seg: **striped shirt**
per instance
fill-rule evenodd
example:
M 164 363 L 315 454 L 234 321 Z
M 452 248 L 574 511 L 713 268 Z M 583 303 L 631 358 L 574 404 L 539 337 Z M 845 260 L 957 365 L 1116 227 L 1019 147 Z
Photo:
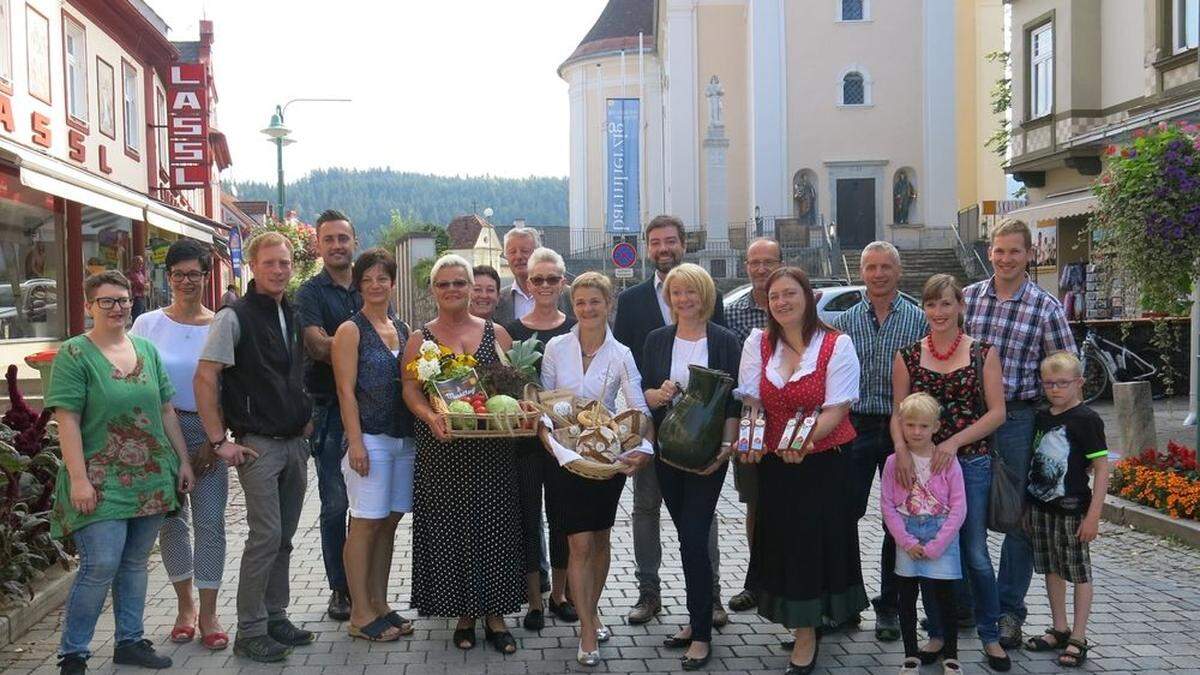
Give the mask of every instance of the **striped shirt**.
M 1076 344 L 1061 304 L 1054 296 L 1042 289 L 1027 278 L 1011 299 L 1002 300 L 997 297 L 994 285 L 994 277 L 968 286 L 964 290 L 966 305 L 966 332 L 974 338 L 995 345 L 1001 358 L 1005 399 L 1031 401 L 1041 397 L 1040 364 L 1045 357 L 1058 351 L 1076 352 Z
M 725 309 L 725 324 L 738 338 L 739 343 L 744 343 L 754 328 L 764 329 L 768 321 L 768 315 L 766 310 L 758 306 L 753 297 L 753 292 L 749 292 L 736 300 Z
M 853 342 L 861 365 L 859 399 L 852 408 L 853 413 L 876 415 L 891 415 L 893 402 L 892 381 L 892 367 L 895 354 L 899 349 L 915 342 L 928 333 L 928 324 L 923 311 L 897 294 L 890 305 L 888 314 L 881 325 L 869 300 L 865 299 L 836 318 L 833 323 L 834 328 L 849 335 Z

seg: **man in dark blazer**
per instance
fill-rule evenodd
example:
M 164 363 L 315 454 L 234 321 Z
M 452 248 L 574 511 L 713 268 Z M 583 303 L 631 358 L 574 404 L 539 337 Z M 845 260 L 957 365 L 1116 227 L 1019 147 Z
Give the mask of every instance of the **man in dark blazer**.
M 535 229 L 524 227 L 516 227 L 506 232 L 503 240 L 504 254 L 514 278 L 513 283 L 503 287 L 500 291 L 500 298 L 492 317 L 494 322 L 505 327 L 513 321 L 524 317 L 534 307 L 528 280 L 528 262 L 534 250 L 541 246 L 540 236 Z M 568 291 L 564 291 L 559 300 L 559 309 L 569 317 L 573 317 Z
M 675 216 L 659 215 L 650 221 L 645 228 L 648 255 L 656 272 L 647 280 L 623 291 L 618 297 L 613 336 L 632 351 L 639 373 L 644 374 L 643 349 L 649 332 L 673 322 L 666 301 L 661 294 L 662 284 L 670 270 L 681 264 L 686 250 L 683 222 Z M 634 474 L 634 503 L 633 514 L 634 548 L 639 588 L 639 599 L 627 617 L 630 624 L 645 624 L 661 611 L 661 598 L 659 570 L 662 554 L 660 527 L 662 497 L 653 463 Z M 715 592 L 713 625 L 719 627 L 728 623 L 728 616 L 719 599 L 719 560 L 716 531 L 714 527 L 710 540 Z M 723 293 L 717 291 L 712 322 L 725 326 Z

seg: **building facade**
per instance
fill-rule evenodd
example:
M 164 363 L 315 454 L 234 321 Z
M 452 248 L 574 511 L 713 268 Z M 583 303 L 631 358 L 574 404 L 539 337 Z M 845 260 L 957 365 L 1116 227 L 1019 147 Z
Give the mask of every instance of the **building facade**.
M 611 0 L 589 33 L 557 72 L 570 85 L 570 219 L 573 249 L 608 243 L 607 223 L 611 220 L 609 109 L 614 98 L 639 100 L 638 212 L 627 219 L 641 224 L 657 213 L 673 213 L 704 235 L 695 242 L 710 249 L 743 245 L 750 222 L 766 235 L 774 222 L 813 227 L 833 225 L 843 248 L 855 248 L 880 237 L 909 248 L 951 246 L 958 208 L 1004 197 L 1005 180 L 1000 159 L 982 147 L 1000 120 L 991 113 L 989 91 L 1004 71 L 983 55 L 1003 49 L 1004 29 L 1002 0 L 907 0 L 815 0 L 803 3 L 780 0 Z
M 169 301 L 162 260 L 169 243 L 184 236 L 212 244 L 223 263 L 216 265 L 210 285 L 211 300 L 218 298 L 229 271 L 227 229 L 220 222 L 219 171 L 230 164 L 229 152 L 215 119 L 216 92 L 209 62 L 213 37 L 212 22 L 202 22 L 199 42 L 175 44 L 167 39 L 167 25 L 141 0 L 0 0 L 0 363 L 19 365 L 20 379 L 37 393 L 36 372 L 24 365 L 24 356 L 55 347 L 60 340 L 88 328 L 83 305 L 83 279 L 89 274 L 107 269 L 129 270 L 136 255 L 144 256 L 150 276 L 149 305 L 156 306 Z M 181 74 L 204 74 L 186 81 Z

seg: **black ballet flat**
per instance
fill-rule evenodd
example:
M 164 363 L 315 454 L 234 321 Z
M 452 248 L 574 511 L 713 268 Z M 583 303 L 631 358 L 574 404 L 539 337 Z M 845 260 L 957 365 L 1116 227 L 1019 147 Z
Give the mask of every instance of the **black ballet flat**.
M 813 656 L 810 662 L 806 665 L 799 665 L 791 662 L 789 656 L 789 663 L 784 675 L 809 675 L 815 671 L 819 650 L 819 640 L 815 643 Z
M 997 672 L 1007 672 L 1011 670 L 1012 664 L 1011 658 L 1007 655 L 1003 657 L 997 657 L 989 654 L 984 650 L 988 665 L 991 669 Z
M 710 643 L 709 649 L 704 657 L 698 659 L 689 657 L 683 657 L 681 665 L 682 669 L 686 671 L 693 671 L 702 669 L 708 664 L 712 657 L 712 647 Z
M 692 643 L 692 638 L 688 637 L 680 637 L 675 636 L 664 639 L 663 644 L 664 647 L 672 649 L 688 648 Z

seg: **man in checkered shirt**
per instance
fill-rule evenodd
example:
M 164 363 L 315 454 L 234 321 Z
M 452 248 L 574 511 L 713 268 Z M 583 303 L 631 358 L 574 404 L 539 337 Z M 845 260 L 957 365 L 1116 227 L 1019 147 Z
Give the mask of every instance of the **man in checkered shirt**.
M 1033 448 L 1035 408 L 1042 395 L 1040 363 L 1046 356 L 1059 351 L 1076 352 L 1076 344 L 1060 302 L 1029 279 L 1025 270 L 1034 257 L 1031 231 L 1023 221 L 1007 220 L 994 230 L 988 256 L 995 270 L 991 278 L 968 286 L 964 291 L 967 306 L 965 331 L 974 338 L 994 345 L 1001 357 L 1006 404 L 1006 420 L 996 432 L 997 451 L 1010 470 L 1023 481 L 1027 475 Z M 1029 539 L 1022 531 L 1006 534 L 1002 547 L 997 582 L 1000 605 L 1000 644 L 1008 650 L 1019 646 L 1022 637 L 1021 628 L 1027 613 L 1025 601 L 1033 573 L 1033 555 Z

